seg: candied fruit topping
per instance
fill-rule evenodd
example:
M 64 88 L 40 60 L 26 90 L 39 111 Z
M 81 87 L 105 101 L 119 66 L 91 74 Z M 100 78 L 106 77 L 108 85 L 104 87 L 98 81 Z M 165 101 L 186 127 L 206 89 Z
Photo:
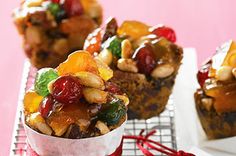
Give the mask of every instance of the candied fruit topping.
M 151 28 L 153 29 L 152 32 L 154 34 L 158 36 L 159 37 L 164 37 L 170 41 L 174 43 L 175 41 L 176 43 L 176 36 L 174 30 L 172 28 L 165 26 L 158 26 L 155 28 Z
M 69 17 L 74 16 L 78 16 L 82 14 L 83 14 L 84 10 L 82 5 L 80 1 L 81 0 L 65 0 L 64 3 L 64 5 L 63 6 L 66 12 Z
M 37 112 L 41 101 L 43 100 L 43 96 L 41 96 L 34 91 L 30 90 L 28 91 L 27 91 L 24 97 L 23 104 L 24 102 L 24 110 L 28 113 L 32 113 Z
M 58 72 L 59 75 L 63 75 L 72 74 L 72 75 L 78 72 L 83 71 L 92 72 L 90 73 L 98 74 L 98 68 L 96 63 L 91 54 L 85 51 L 77 51 L 69 55 L 67 60 L 59 65 L 57 68 Z
M 85 41 L 83 49 L 87 51 L 91 54 L 94 54 L 95 52 L 99 53 L 100 52 L 102 39 L 101 34 L 101 29 L 99 28 L 97 29 L 95 29 L 92 33 L 91 32 L 88 36 Z
M 47 117 L 48 117 L 53 108 L 54 102 L 54 100 L 52 96 L 50 95 L 46 97 L 41 101 L 39 109 L 39 111 L 42 117 L 46 118 Z
M 136 21 L 124 21 L 120 27 L 118 28 L 117 33 L 120 36 L 126 36 L 130 37 L 135 40 L 143 36 L 150 34 L 149 30 L 149 26 L 146 25 L 146 24 Z
M 108 65 L 103 62 L 98 58 L 95 58 L 96 63 L 97 63 L 99 74 L 103 80 L 107 81 L 111 78 L 113 77 L 113 72 L 109 67 Z
M 40 69 L 37 73 L 35 80 L 35 85 L 34 83 L 35 90 L 39 95 L 43 96 L 47 96 L 49 94 L 48 85 L 51 81 L 56 79 L 58 76 L 57 72 L 54 69 L 50 68 L 44 68 Z
M 148 44 L 143 44 L 145 45 L 141 46 L 137 49 L 136 50 L 133 56 L 133 58 L 137 61 L 137 65 L 140 72 L 146 74 L 150 74 L 155 67 L 156 65 L 155 57 L 153 52 L 153 48 Z
M 115 36 L 118 28 L 118 26 L 117 22 L 115 18 L 111 18 L 109 19 L 107 20 L 109 21 L 106 21 L 105 31 L 102 39 L 102 42 L 106 41 L 107 39 L 113 36 Z
M 104 107 L 103 109 L 98 115 L 99 120 L 106 122 L 109 126 L 117 124 L 120 120 L 126 113 L 126 108 L 122 102 L 119 100 L 115 99 L 109 103 L 105 104 L 104 103 Z
M 78 103 L 80 99 L 82 96 L 82 86 L 80 83 L 78 78 L 68 75 L 69 76 L 64 76 L 60 77 L 53 83 L 52 88 L 52 94 L 55 99 L 59 102 L 64 103 L 62 104 L 67 104 Z
M 105 42 L 104 43 L 103 47 L 106 48 L 112 52 L 112 54 L 119 58 L 121 57 L 121 45 L 122 39 L 121 39 L 116 36 L 114 36 L 110 38 Z
M 198 82 L 201 87 L 203 87 L 203 86 L 205 82 L 209 77 L 210 76 L 208 76 L 211 65 L 211 61 L 201 67 L 197 74 L 197 76 Z

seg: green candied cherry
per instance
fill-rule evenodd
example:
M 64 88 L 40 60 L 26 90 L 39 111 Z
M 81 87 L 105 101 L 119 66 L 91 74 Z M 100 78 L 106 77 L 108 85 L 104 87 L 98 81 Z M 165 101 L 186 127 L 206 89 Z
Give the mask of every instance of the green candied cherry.
M 103 47 L 104 48 L 106 48 L 112 52 L 112 54 L 119 58 L 121 57 L 121 45 L 122 39 L 121 39 L 116 36 L 114 36 L 108 39 L 108 40 L 104 42 Z
M 105 104 L 104 108 L 102 110 L 98 115 L 98 119 L 102 121 L 107 123 L 110 126 L 114 125 L 118 123 L 119 123 L 120 119 L 126 114 L 126 108 L 122 101 L 117 99 L 114 100 L 109 103 Z
M 51 81 L 56 79 L 57 77 L 58 79 L 58 75 L 57 73 L 54 69 L 50 68 L 44 68 L 40 69 L 37 73 L 34 86 L 35 90 L 39 95 L 43 96 L 47 96 L 49 94 L 48 85 Z
M 63 10 L 59 3 L 51 3 L 48 5 L 48 9 L 53 16 L 54 16 L 57 21 L 59 21 L 63 19 L 64 17 L 65 19 L 66 13 L 64 9 Z

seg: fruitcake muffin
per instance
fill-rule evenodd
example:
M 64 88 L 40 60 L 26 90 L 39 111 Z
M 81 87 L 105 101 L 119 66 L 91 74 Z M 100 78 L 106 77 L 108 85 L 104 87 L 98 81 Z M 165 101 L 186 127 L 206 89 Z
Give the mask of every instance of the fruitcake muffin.
M 236 135 L 236 77 L 236 42 L 230 41 L 218 48 L 216 53 L 207 63 L 202 66 L 197 75 L 200 88 L 196 91 L 195 95 L 195 99 L 196 107 L 200 121 L 208 139 L 215 139 L 229 137 Z
M 126 107 L 130 101 L 125 94 L 120 92 L 115 92 L 112 86 L 112 83 L 107 81 L 112 77 L 112 70 L 105 64 L 99 60 L 94 59 L 91 54 L 85 51 L 78 51 L 69 55 L 68 59 L 59 65 L 56 69 L 50 68 L 43 68 L 38 71 L 35 80 L 33 88 L 26 92 L 24 99 L 24 107 L 25 123 L 31 128 L 41 133 L 48 135 L 66 138 L 76 139 L 93 137 L 105 134 L 120 126 L 126 119 Z
M 114 18 L 110 18 L 104 28 L 99 28 L 89 35 L 88 36 L 85 42 L 84 49 L 88 51 L 111 67 L 114 71 L 114 75 L 110 81 L 116 84 L 128 95 L 130 102 L 128 113 L 128 117 L 131 119 L 135 118 L 142 119 L 146 119 L 160 114 L 164 110 L 167 103 L 173 87 L 176 75 L 181 63 L 183 52 L 182 48 L 175 44 L 176 37 L 174 32 L 171 28 L 164 26 L 151 27 L 143 23 L 136 21 L 125 21 L 119 26 Z
M 23 47 L 25 52 L 27 56 L 30 60 L 33 65 L 38 68 L 47 67 L 56 67 L 59 63 L 63 62 L 70 53 L 83 47 L 84 41 L 88 34 L 96 28 L 102 23 L 102 9 L 96 0 L 26 0 L 21 3 L 20 7 L 15 10 L 13 16 L 16 27 L 19 33 L 23 38 Z

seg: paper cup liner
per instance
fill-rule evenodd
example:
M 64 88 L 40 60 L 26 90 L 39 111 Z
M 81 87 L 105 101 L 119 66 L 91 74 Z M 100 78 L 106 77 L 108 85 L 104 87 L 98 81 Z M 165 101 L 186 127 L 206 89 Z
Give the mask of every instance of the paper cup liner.
M 110 155 L 115 152 L 118 147 L 119 147 L 121 143 L 126 121 L 121 125 L 121 126 L 104 135 L 99 136 L 95 137 L 78 139 L 72 139 L 56 137 L 43 134 L 40 133 L 32 129 L 24 123 L 25 132 L 27 137 L 27 141 L 30 146 L 38 155 L 43 156 L 65 155 L 69 156 L 71 155 L 82 156 L 86 155 L 87 156 L 101 156 Z

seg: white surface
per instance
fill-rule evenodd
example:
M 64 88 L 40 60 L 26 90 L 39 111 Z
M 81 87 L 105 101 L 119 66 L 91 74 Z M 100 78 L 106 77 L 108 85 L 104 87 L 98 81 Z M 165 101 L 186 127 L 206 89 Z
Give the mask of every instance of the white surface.
M 125 121 L 120 127 L 104 135 L 96 137 L 81 139 L 69 139 L 54 137 L 42 134 L 39 133 L 33 130 L 26 125 L 24 125 L 26 134 L 27 136 L 28 142 L 33 150 L 35 150 L 39 155 L 44 156 L 83 156 L 86 152 L 86 156 L 103 156 L 112 154 L 119 146 L 121 142 L 122 137 L 124 130 L 125 125 Z
M 192 48 L 184 48 L 184 54 L 183 63 L 179 71 L 173 93 L 175 108 L 176 129 L 177 137 L 177 144 L 179 149 L 192 152 L 198 156 L 236 156 L 236 137 L 233 137 L 225 139 L 220 139 L 211 141 L 207 140 L 204 132 L 200 124 L 195 108 L 194 93 L 198 87 L 196 76 L 197 70 L 197 63 L 196 50 Z

